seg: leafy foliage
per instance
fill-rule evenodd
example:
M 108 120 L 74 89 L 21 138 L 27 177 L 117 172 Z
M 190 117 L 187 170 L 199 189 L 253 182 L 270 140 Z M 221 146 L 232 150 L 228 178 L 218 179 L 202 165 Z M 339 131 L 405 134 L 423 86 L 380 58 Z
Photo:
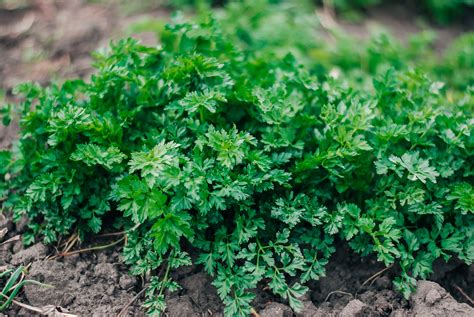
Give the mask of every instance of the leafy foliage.
M 16 148 L 0 152 L 0 175 L 5 176 L 0 191 L 7 199 L 3 207 L 12 208 L 17 219 L 26 214 L 30 221 L 26 243 L 42 237 L 48 243 L 77 229 L 83 235 L 101 231 L 109 219 L 129 232 L 123 256 L 135 275 L 152 274 L 145 304 L 151 314 L 164 311 L 164 290 L 176 291 L 180 286 L 170 278 L 170 270 L 193 262 L 201 264 L 212 277 L 228 316 L 249 314 L 254 296 L 252 290 L 265 285 L 299 311 L 306 282 L 324 276 L 327 262 L 335 250 L 335 239 L 345 240 L 355 253 L 374 256 L 386 265 L 399 264 L 402 274 L 394 282 L 406 297 L 414 290 L 416 278 L 428 278 L 435 259 L 456 257 L 469 264 L 474 260 L 473 169 L 473 98 L 468 75 L 442 85 L 443 71 L 438 71 L 431 80 L 424 71 L 432 66 L 411 69 L 414 59 L 392 55 L 388 62 L 383 57 L 393 42 L 382 40 L 369 43 L 366 55 L 373 65 L 365 70 L 362 84 L 353 72 L 355 67 L 330 54 L 326 62 L 312 60 L 312 45 L 299 47 L 294 54 L 303 56 L 304 66 L 287 50 L 295 41 L 274 51 L 276 43 L 256 19 L 255 33 L 250 32 L 244 18 L 234 21 L 242 31 L 232 36 L 229 24 L 205 15 L 192 24 L 178 17 L 161 32 L 162 47 L 146 47 L 131 39 L 118 41 L 96 55 L 97 72 L 88 82 L 73 80 L 43 88 L 33 84 L 21 84 L 16 91 L 25 98 L 20 111 L 21 136 Z M 324 74 L 331 65 L 339 66 L 345 77 Z M 451 59 L 464 66 L 461 51 L 454 48 Z M 262 9 L 263 20 L 274 18 L 275 11 Z M 234 15 L 243 8 L 234 6 L 225 14 Z M 189 249 L 197 250 L 197 258 L 190 258 Z
M 471 0 L 416 0 L 414 1 L 400 1 L 403 5 L 410 6 L 413 11 L 417 9 L 425 13 L 436 22 L 440 24 L 446 24 L 452 22 L 457 18 L 469 15 L 463 11 L 474 6 L 474 2 Z M 344 16 L 351 18 L 356 14 L 356 10 L 360 11 L 381 4 L 390 4 L 391 1 L 387 0 L 327 0 L 327 3 L 331 5 Z
M 445 24 L 450 23 L 460 18 L 469 18 L 469 13 L 467 11 L 474 6 L 473 0 L 407 0 L 405 1 L 400 1 L 402 6 L 407 6 L 412 10 L 422 13 L 439 24 Z M 372 7 L 382 5 L 389 5 L 395 1 L 387 0 L 319 0 L 312 2 L 320 6 L 330 6 L 339 14 L 344 18 L 350 20 L 359 20 L 362 12 Z M 182 9 L 195 8 L 200 9 L 212 6 L 218 6 L 230 1 L 204 0 L 168 0 L 163 3 L 175 9 Z M 285 3 L 285 0 L 256 0 L 257 2 L 276 3 Z M 303 3 L 307 5 L 312 4 L 311 1 L 302 0 L 297 0 L 296 3 Z M 140 0 L 143 5 L 152 6 L 145 0 Z

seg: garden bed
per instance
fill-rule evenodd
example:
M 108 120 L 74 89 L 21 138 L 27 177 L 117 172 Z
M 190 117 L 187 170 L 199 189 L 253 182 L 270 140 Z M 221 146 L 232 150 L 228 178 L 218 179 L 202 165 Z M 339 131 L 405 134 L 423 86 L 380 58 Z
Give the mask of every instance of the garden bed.
M 439 316 L 472 316 L 474 312 L 470 298 L 474 297 L 474 268 L 453 260 L 448 263 L 436 261 L 431 281 L 419 281 L 417 292 L 407 300 L 393 288 L 392 278 L 398 275 L 400 268 L 395 265 L 387 268 L 373 256 L 361 258 L 350 251 L 345 243 L 338 241 L 337 250 L 326 267 L 326 276 L 308 283 L 310 290 L 302 299 L 303 309 L 296 314 L 290 307 L 288 302 L 273 294 L 264 283 L 258 285 L 255 299 L 252 303 L 254 316 L 329 316 L 334 315 L 353 316 L 357 315 L 384 316 L 428 315 Z M 74 236 L 64 238 L 59 243 L 47 246 L 40 242 L 26 248 L 18 240 L 0 245 L 0 266 L 27 266 L 27 277 L 55 287 L 49 288 L 28 284 L 15 300 L 38 309 L 46 309 L 59 315 L 66 310 L 73 314 L 86 315 L 145 315 L 143 290 L 149 283 L 148 277 L 140 278 L 131 276 L 122 256 L 123 234 L 98 236 L 85 241 L 74 240 Z M 116 37 L 125 26 L 117 21 L 118 14 L 116 6 L 91 5 L 81 1 L 62 2 L 52 7 L 47 5 L 48 1 L 37 1 L 41 6 L 2 10 L 0 16 L 15 13 L 15 20 L 1 19 L 0 24 L 11 31 L 0 35 L 0 51 L 4 57 L 0 62 L 0 87 L 6 91 L 8 101 L 17 101 L 11 94 L 12 86 L 27 80 L 37 81 L 44 85 L 54 78 L 88 77 L 92 72 L 90 55 L 91 51 L 104 44 L 112 37 Z M 170 274 L 183 287 L 179 291 L 165 294 L 167 306 L 165 313 L 170 316 L 222 316 L 224 307 L 210 278 L 200 265 L 182 266 Z M 0 215 L 0 230 L 7 229 L 0 242 L 23 235 L 26 223 L 13 224 L 9 215 Z M 0 125 L 0 148 L 8 148 L 18 132 L 14 124 L 6 128 Z M 461 33 L 463 27 L 455 26 L 442 31 L 440 50 L 452 38 Z M 32 309 L 14 303 L 5 315 L 33 315 Z M 353 25 L 343 26 L 358 36 L 365 37 L 367 28 Z M 388 11 L 381 11 L 371 18 L 377 20 L 386 19 Z M 400 30 L 399 26 L 407 24 L 397 20 L 391 27 Z M 190 247 L 186 250 L 195 259 L 194 249 Z M 70 241 L 70 248 L 66 252 L 64 243 Z M 403 31 L 399 35 L 404 38 L 407 32 Z M 127 21 L 136 20 L 132 15 Z
M 439 263 L 432 278 L 439 283 L 428 281 L 419 281 L 418 290 L 409 301 L 392 288 L 391 278 L 397 269 L 393 268 L 385 270 L 383 266 L 374 259 L 361 258 L 352 254 L 347 248 L 341 247 L 327 266 L 327 276 L 310 283 L 310 291 L 304 298 L 304 309 L 295 315 L 287 303 L 283 303 L 262 285 L 257 291 L 254 307 L 261 317 L 318 316 L 353 316 L 357 315 L 372 316 L 427 316 L 472 316 L 474 309 L 467 304 L 468 300 L 461 292 L 467 292 L 467 296 L 473 296 L 474 269 L 458 263 Z M 128 267 L 123 264 L 120 246 L 113 246 L 106 249 L 85 252 L 52 259 L 47 259 L 58 254 L 56 250 L 41 243 L 26 248 L 18 241 L 2 245 L 0 251 L 0 267 L 4 265 L 29 265 L 27 277 L 55 287 L 49 288 L 32 285 L 27 286 L 17 300 L 38 308 L 50 308 L 55 307 L 55 311 L 68 311 L 73 314 L 95 316 L 116 315 L 122 312 L 126 316 L 144 316 L 142 290 L 147 282 L 128 275 Z M 215 288 L 211 283 L 212 279 L 198 266 L 186 266 L 173 273 L 174 277 L 184 289 L 167 295 L 167 316 L 173 317 L 190 316 L 222 316 L 223 307 Z M 74 250 L 80 250 L 87 247 L 106 245 L 118 240 L 104 237 L 81 245 L 75 245 Z M 23 233 L 10 220 L 4 219 L 0 221 L 0 228 L 10 228 L 9 238 Z M 14 305 L 5 313 L 9 316 L 32 315 L 33 311 Z

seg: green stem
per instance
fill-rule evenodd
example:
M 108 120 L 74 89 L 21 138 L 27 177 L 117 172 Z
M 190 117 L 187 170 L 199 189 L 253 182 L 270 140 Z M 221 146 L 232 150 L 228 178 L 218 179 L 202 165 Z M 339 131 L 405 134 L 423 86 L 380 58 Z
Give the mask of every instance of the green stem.
M 161 286 L 160 291 L 158 295 L 159 296 L 161 296 L 163 294 L 165 287 L 166 284 L 168 280 L 168 276 L 170 271 L 171 265 L 170 261 L 168 259 L 167 263 L 168 262 L 165 273 L 163 278 L 163 282 Z

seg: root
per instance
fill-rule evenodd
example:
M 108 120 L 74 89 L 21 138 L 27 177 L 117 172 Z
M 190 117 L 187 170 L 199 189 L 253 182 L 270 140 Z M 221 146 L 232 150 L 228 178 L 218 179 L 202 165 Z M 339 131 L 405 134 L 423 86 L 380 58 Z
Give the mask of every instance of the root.
M 125 240 L 125 237 L 123 237 L 109 244 L 103 245 L 87 248 L 82 249 L 69 252 L 63 253 L 58 254 L 58 256 L 70 256 L 70 255 L 82 253 L 91 251 L 100 250 L 106 249 L 115 245 L 116 245 Z
M 457 285 L 455 283 L 454 286 L 465 298 L 470 304 L 470 305 L 474 305 L 474 300 Z
M 107 249 L 108 248 L 118 244 L 126 239 L 125 236 L 109 244 L 86 248 L 73 251 L 69 252 L 68 251 L 59 253 L 59 254 L 46 258 L 49 260 L 53 260 L 60 257 L 63 257 L 72 255 L 91 251 Z M 66 249 L 70 249 L 70 246 L 69 248 Z
M 371 286 L 377 279 L 381 275 L 388 270 L 393 267 L 393 264 L 391 264 L 391 265 L 377 272 L 364 281 L 358 289 L 356 293 L 356 296 L 360 290 L 367 284 L 370 283 L 369 286 Z
M 346 295 L 352 297 L 354 297 L 354 295 L 348 292 L 340 291 L 341 290 L 336 290 L 331 292 L 326 296 L 325 301 L 326 303 L 332 295 L 335 294 L 339 294 Z
M 117 316 L 118 317 L 122 317 L 126 315 L 127 313 L 128 308 L 146 291 L 147 287 L 144 287 L 141 291 L 128 302 L 122 309 Z

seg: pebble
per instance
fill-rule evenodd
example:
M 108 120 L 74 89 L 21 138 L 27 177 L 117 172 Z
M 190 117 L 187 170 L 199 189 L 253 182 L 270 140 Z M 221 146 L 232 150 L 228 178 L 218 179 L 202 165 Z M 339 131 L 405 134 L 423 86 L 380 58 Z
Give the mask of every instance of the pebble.
M 341 317 L 352 317 L 356 316 L 361 313 L 366 306 L 366 304 L 361 301 L 357 299 L 353 299 L 344 307 L 340 314 Z

